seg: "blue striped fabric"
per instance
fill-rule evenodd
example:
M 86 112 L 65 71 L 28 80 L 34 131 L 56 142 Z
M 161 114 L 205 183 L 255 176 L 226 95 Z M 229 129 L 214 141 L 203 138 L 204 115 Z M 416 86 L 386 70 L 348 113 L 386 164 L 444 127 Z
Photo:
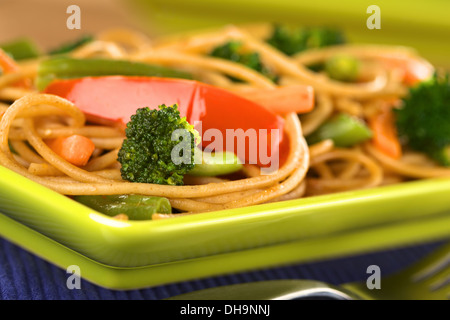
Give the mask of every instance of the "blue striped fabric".
M 441 242 L 426 243 L 379 252 L 374 252 L 367 254 L 344 257 L 337 259 L 300 264 L 233 274 L 164 285 L 138 290 L 120 291 L 106 289 L 82 280 L 80 289 L 69 290 L 66 286 L 67 275 L 65 271 L 35 256 L 4 239 L 0 239 L 0 299 L 5 300 L 144 300 L 159 300 L 191 291 L 223 285 L 254 281 L 280 279 L 311 279 L 323 281 L 334 284 L 340 284 L 352 281 L 364 281 L 367 277 L 366 271 L 368 266 L 375 264 L 380 266 L 383 276 L 399 270 L 415 262 L 441 244 Z

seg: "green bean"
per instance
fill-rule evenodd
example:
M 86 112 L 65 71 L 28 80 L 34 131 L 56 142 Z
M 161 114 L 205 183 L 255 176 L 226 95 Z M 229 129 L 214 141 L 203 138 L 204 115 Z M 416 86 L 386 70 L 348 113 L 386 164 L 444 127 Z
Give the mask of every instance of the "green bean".
M 130 220 L 151 220 L 152 214 L 159 213 L 168 214 L 172 212 L 171 205 L 168 199 L 163 197 L 150 196 L 146 196 L 134 194 L 128 195 L 85 195 L 75 196 L 74 200 L 95 210 L 110 216 L 115 216 L 119 214 L 126 214 Z
M 359 60 L 351 56 L 343 55 L 338 55 L 328 59 L 325 63 L 324 68 L 327 74 L 332 78 L 336 80 L 348 82 L 353 82 L 357 80 L 359 72 L 360 66 Z
M 83 45 L 88 43 L 94 40 L 94 37 L 91 35 L 83 35 L 82 37 L 72 42 L 65 43 L 59 47 L 51 50 L 49 51 L 49 55 L 63 54 L 68 53 L 82 46 Z
M 148 76 L 176 78 L 192 79 L 191 75 L 185 72 L 156 65 L 131 61 L 102 58 L 98 58 L 80 59 L 63 56 L 55 56 L 43 61 L 39 64 L 36 84 L 39 90 L 43 90 L 51 81 L 58 79 L 80 78 L 84 77 L 93 76 L 121 75 L 136 76 Z
M 448 145 L 444 147 L 437 150 L 438 151 L 431 152 L 432 157 L 438 161 L 441 164 L 445 166 L 450 167 L 450 145 Z
M 372 138 L 372 131 L 368 128 L 364 122 L 348 114 L 342 113 L 333 117 L 323 124 L 315 131 L 313 133 L 306 137 L 308 144 L 313 144 L 324 140 L 331 139 L 337 147 L 350 147 Z
M 38 57 L 42 54 L 40 50 L 36 44 L 31 40 L 27 38 L 22 38 L 6 43 L 1 44 L 0 47 L 7 53 L 16 61 L 21 60 L 30 59 Z
M 225 151 L 226 152 L 217 152 L 213 153 L 207 152 L 200 152 L 196 157 L 196 164 L 193 169 L 189 173 L 190 175 L 199 176 L 217 176 L 224 175 L 236 172 L 242 169 L 242 163 L 239 159 L 234 153 Z M 201 162 L 199 157 L 202 157 Z

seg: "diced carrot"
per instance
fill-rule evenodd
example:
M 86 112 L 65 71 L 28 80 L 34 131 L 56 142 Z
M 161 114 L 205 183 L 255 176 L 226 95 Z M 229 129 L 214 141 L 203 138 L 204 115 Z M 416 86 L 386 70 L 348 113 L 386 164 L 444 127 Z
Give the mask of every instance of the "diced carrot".
M 302 113 L 306 113 L 312 111 L 314 107 L 314 91 L 311 86 L 301 85 L 292 85 L 288 86 L 281 86 L 274 89 L 251 89 L 240 92 L 242 96 L 259 104 L 274 112 L 275 113 L 283 115 L 291 112 Z
M 10 57 L 5 51 L 0 48 L 0 67 L 5 74 L 19 71 L 19 67 L 13 58 Z M 15 84 L 18 86 L 24 87 L 28 89 L 31 85 L 30 79 L 22 79 Z
M 2 69 L 4 73 L 8 73 L 17 71 L 19 68 L 15 61 L 4 51 L 0 48 L 0 66 Z
M 381 112 L 371 117 L 368 122 L 370 127 L 373 132 L 373 136 L 372 141 L 375 147 L 385 154 L 395 159 L 399 159 L 402 155 L 402 151 L 401 144 L 398 138 L 397 131 L 394 121 L 394 116 L 391 107 L 385 107 Z
M 78 166 L 82 166 L 86 165 L 92 154 L 95 148 L 95 146 L 92 140 L 84 136 L 78 135 L 72 135 L 67 137 L 60 137 L 52 139 L 46 141 L 47 145 L 58 155 L 67 161 L 74 165 Z

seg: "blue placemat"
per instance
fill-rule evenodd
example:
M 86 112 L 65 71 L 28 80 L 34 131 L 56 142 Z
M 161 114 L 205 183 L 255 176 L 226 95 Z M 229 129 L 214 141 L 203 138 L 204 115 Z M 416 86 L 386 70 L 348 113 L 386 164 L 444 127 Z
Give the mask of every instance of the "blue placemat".
M 195 290 L 223 285 L 265 280 L 282 279 L 312 279 L 335 284 L 340 284 L 353 281 L 365 281 L 369 275 L 367 273 L 367 267 L 371 265 L 379 265 L 383 276 L 396 272 L 410 265 L 442 244 L 442 241 L 438 242 L 416 244 L 410 246 L 329 260 L 252 271 L 170 284 L 137 290 L 120 291 L 105 289 L 82 279 L 80 289 L 68 289 L 66 282 L 69 275 L 63 270 L 39 258 L 4 239 L 0 239 L 0 299 L 5 300 L 125 300 L 159 300 Z

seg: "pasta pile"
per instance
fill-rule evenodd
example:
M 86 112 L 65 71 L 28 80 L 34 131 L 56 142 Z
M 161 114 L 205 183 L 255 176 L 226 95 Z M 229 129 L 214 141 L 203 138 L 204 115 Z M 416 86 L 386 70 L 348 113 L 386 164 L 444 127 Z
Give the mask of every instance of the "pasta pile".
M 173 208 L 182 213 L 167 215 L 154 215 L 155 219 L 195 213 L 229 209 L 328 193 L 367 188 L 414 179 L 450 176 L 450 170 L 439 166 L 421 154 L 405 152 L 401 159 L 392 159 L 381 153 L 369 143 L 350 148 L 337 148 L 330 139 L 308 146 L 304 137 L 311 133 L 338 111 L 345 112 L 363 119 L 382 108 L 385 101 L 403 96 L 407 89 L 394 72 L 379 67 L 367 68 L 367 83 L 346 83 L 333 80 L 323 74 L 310 71 L 305 65 L 322 61 L 337 53 L 345 53 L 367 61 L 387 53 L 392 54 L 415 56 L 414 52 L 404 47 L 360 45 L 343 45 L 311 50 L 289 57 L 278 51 L 263 41 L 267 33 L 267 26 L 246 29 L 230 26 L 219 30 L 153 39 L 138 33 L 125 30 L 111 30 L 98 35 L 96 39 L 71 53 L 72 57 L 85 58 L 98 56 L 144 62 L 185 69 L 203 82 L 222 87 L 242 95 L 256 88 L 270 90 L 280 86 L 299 84 L 311 85 L 315 90 L 316 106 L 312 112 L 300 116 L 294 113 L 285 115 L 285 128 L 290 144 L 289 155 L 281 168 L 270 175 L 261 175 L 256 165 L 245 165 L 238 179 L 218 177 L 200 177 L 186 176 L 184 186 L 174 186 L 127 182 L 122 180 L 117 155 L 125 136 L 123 131 L 117 128 L 88 123 L 83 113 L 72 103 L 59 97 L 13 86 L 19 79 L 35 79 L 39 60 L 22 62 L 19 71 L 0 75 L 0 164 L 63 195 L 141 194 L 168 197 Z M 259 53 L 263 62 L 280 76 L 279 84 L 275 84 L 259 73 L 240 64 L 209 56 L 210 49 L 232 39 L 239 40 L 246 49 Z M 80 134 L 91 138 L 97 148 L 86 166 L 78 167 L 60 158 L 46 144 L 44 140 L 71 134 Z M 231 82 L 230 76 L 243 81 Z

